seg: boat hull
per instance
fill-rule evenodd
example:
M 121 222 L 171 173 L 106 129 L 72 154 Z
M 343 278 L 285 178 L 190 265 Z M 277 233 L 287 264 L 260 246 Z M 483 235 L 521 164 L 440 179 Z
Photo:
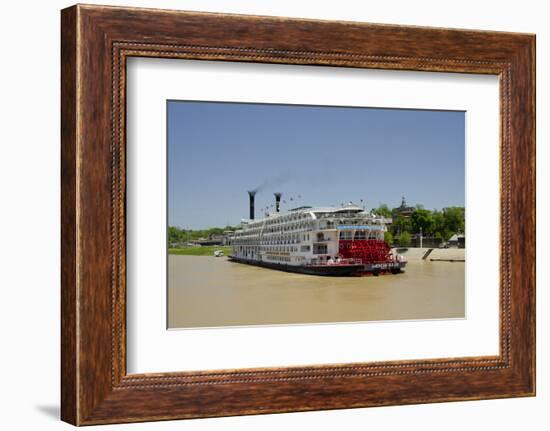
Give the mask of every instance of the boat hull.
M 229 256 L 230 261 L 246 264 L 273 269 L 289 272 L 306 274 L 310 275 L 327 276 L 349 276 L 360 275 L 360 273 L 364 271 L 364 265 L 362 264 L 313 265 L 291 265 L 244 259 L 233 256 Z
M 381 273 L 386 273 L 390 272 L 394 274 L 400 273 L 405 268 L 407 261 L 391 261 L 393 262 L 374 263 L 364 264 L 363 272 L 376 274 Z

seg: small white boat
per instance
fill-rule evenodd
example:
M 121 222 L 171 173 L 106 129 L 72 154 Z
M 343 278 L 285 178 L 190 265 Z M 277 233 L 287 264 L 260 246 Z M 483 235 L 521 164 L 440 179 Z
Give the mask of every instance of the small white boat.
M 215 251 L 214 252 L 214 257 L 220 257 L 224 256 L 224 254 L 223 250 L 217 250 Z

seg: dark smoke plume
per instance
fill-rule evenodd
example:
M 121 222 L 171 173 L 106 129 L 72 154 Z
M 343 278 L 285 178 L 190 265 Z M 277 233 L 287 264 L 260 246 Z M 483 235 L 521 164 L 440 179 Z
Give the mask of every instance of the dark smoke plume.
M 287 183 L 293 179 L 293 175 L 288 170 L 276 176 L 266 179 L 255 188 L 251 190 L 257 193 L 269 188 L 279 187 L 280 186 Z

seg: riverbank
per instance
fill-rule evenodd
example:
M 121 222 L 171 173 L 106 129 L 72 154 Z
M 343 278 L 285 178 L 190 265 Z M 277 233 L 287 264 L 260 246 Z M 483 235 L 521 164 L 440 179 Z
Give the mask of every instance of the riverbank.
M 215 251 L 219 250 L 223 251 L 226 256 L 230 254 L 231 250 L 231 246 L 190 246 L 192 247 L 174 248 L 168 248 L 168 255 L 176 255 L 199 256 L 213 256 Z
M 408 248 L 395 248 L 394 251 L 403 256 L 409 261 L 417 261 L 422 260 L 436 262 L 440 261 L 445 262 L 465 262 L 465 248 L 422 248 L 410 247 Z

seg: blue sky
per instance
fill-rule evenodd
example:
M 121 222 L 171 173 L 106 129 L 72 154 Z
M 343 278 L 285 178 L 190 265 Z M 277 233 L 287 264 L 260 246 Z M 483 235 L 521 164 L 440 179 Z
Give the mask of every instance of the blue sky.
M 274 203 L 273 192 L 283 192 L 283 210 L 302 205 L 322 206 L 335 205 L 350 201 L 358 203 L 363 199 L 369 209 L 385 202 L 391 207 L 398 206 L 403 195 L 411 205 L 420 204 L 429 209 L 440 209 L 447 206 L 465 205 L 465 112 L 390 109 L 205 102 L 168 101 L 168 225 L 196 229 L 237 224 L 241 219 L 248 217 L 248 191 L 260 187 L 256 197 L 256 218 L 262 216 L 261 209 Z

